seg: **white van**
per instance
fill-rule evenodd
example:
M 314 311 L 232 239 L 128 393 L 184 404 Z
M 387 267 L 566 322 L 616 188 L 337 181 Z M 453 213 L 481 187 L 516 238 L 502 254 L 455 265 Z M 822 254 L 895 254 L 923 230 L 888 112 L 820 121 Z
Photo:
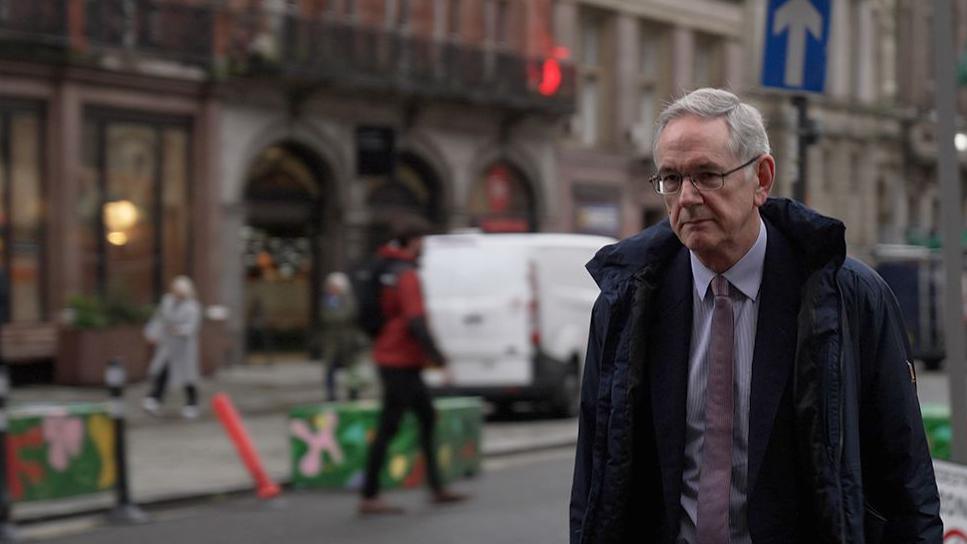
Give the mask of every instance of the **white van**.
M 480 395 L 504 410 L 517 400 L 540 402 L 562 415 L 576 415 L 583 359 L 586 351 L 591 310 L 599 290 L 584 266 L 599 249 L 616 241 L 608 237 L 571 234 L 475 234 L 434 235 L 426 238 L 421 271 L 430 327 L 442 352 L 447 356 L 453 381 L 445 388 L 433 372 L 428 373 L 426 381 L 440 393 Z

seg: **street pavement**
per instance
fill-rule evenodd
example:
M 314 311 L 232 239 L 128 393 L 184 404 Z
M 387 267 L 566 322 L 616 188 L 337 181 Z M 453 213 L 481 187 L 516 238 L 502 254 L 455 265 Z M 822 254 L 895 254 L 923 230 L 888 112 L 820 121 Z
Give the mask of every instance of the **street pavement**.
M 198 420 L 183 420 L 179 414 L 183 398 L 180 391 L 170 391 L 162 418 L 149 415 L 141 409 L 140 403 L 148 388 L 146 383 L 131 384 L 125 391 L 129 475 L 132 498 L 137 504 L 147 505 L 237 493 L 253 489 L 253 482 L 207 402 L 215 392 L 228 393 L 237 408 L 270 476 L 278 483 L 285 484 L 290 480 L 290 456 L 286 420 L 290 408 L 301 404 L 322 402 L 322 367 L 318 362 L 302 361 L 226 368 L 201 382 L 200 389 L 204 405 Z M 508 419 L 485 424 L 482 447 L 483 455 L 493 457 L 528 451 L 574 445 L 577 432 L 576 420 L 543 419 L 533 420 Z M 106 510 L 115 504 L 113 494 L 106 493 L 81 498 L 14 504 L 13 519 L 20 523 L 43 521 L 58 517 Z M 13 406 L 74 402 L 106 401 L 108 397 L 106 389 L 47 386 L 15 387 L 10 397 Z M 376 395 L 374 387 L 366 393 Z
M 406 515 L 362 518 L 355 513 L 356 497 L 350 493 L 324 493 L 316 491 L 289 492 L 280 503 L 266 504 L 248 497 L 155 510 L 152 522 L 143 525 L 123 526 L 57 524 L 45 537 L 48 544 L 128 544 L 166 544 L 172 542 L 215 544 L 252 544 L 265 542 L 348 544 L 352 543 L 387 544 L 418 542 L 422 544 L 557 544 L 568 540 L 567 510 L 573 458 L 567 448 L 503 457 L 486 460 L 483 475 L 459 482 L 453 487 L 472 496 L 468 501 L 446 506 L 429 505 L 424 489 L 387 493 L 387 499 L 406 508 Z
M 149 416 L 141 408 L 140 403 L 148 387 L 146 383 L 131 384 L 125 391 L 129 472 L 133 501 L 146 506 L 242 493 L 253 490 L 252 481 L 206 401 L 199 419 L 187 421 L 180 418 L 181 391 L 171 391 L 162 417 Z M 232 398 L 270 475 L 283 485 L 290 480 L 290 457 L 286 420 L 289 409 L 296 405 L 320 402 L 322 398 L 322 368 L 318 362 L 302 361 L 226 368 L 201 383 L 202 400 L 207 401 L 216 392 L 225 392 Z M 519 419 L 489 420 L 485 426 L 482 446 L 484 455 L 492 459 L 517 453 L 573 446 L 577 432 L 576 420 Z M 34 524 L 60 517 L 105 511 L 114 505 L 114 497 L 110 492 L 81 498 L 15 504 L 12 517 L 19 524 Z M 10 396 L 13 406 L 56 403 L 100 401 L 108 400 L 106 389 L 47 386 L 16 387 Z M 948 385 L 945 373 L 919 371 L 918 386 L 921 403 L 947 403 Z M 367 395 L 377 394 L 371 387 Z M 324 494 L 316 500 L 325 501 Z

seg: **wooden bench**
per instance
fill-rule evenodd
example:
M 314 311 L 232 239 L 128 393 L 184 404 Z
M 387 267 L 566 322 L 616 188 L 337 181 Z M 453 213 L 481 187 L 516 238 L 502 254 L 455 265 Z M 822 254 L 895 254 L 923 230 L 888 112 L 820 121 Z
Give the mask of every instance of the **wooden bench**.
M 40 323 L 13 323 L 0 326 L 0 355 L 8 363 L 23 363 L 45 359 L 52 359 L 56 357 L 58 346 L 58 327 L 56 323 L 44 322 Z

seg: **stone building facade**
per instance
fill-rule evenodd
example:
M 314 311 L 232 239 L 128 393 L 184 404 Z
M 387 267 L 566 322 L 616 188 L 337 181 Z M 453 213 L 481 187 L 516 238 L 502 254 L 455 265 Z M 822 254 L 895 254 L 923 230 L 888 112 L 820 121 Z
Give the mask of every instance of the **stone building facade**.
M 350 268 L 382 239 L 394 217 L 409 214 L 421 215 L 442 230 L 471 226 L 490 231 L 534 231 L 560 228 L 555 192 L 555 126 L 572 110 L 573 74 L 566 60 L 556 58 L 550 0 L 231 0 L 226 2 L 93 0 L 42 0 L 2 5 L 0 18 L 0 183 L 3 187 L 3 285 L 12 295 L 4 330 L 37 337 L 38 348 L 23 358 L 52 354 L 59 314 L 73 295 L 119 293 L 138 304 L 155 302 L 173 276 L 186 273 L 196 280 L 203 303 L 228 310 L 226 320 L 206 325 L 206 367 L 240 361 L 250 346 L 265 351 L 305 349 L 316 325 L 322 281 L 328 272 Z
M 559 185 L 562 217 L 568 230 L 623 237 L 665 217 L 663 204 L 646 181 L 653 169 L 651 151 L 655 118 L 667 102 L 687 90 L 707 86 L 746 90 L 749 75 L 746 64 L 751 44 L 747 43 L 744 2 L 721 0 L 675 2 L 670 0 L 611 2 L 603 0 L 560 0 L 556 7 L 557 35 L 570 52 L 576 71 L 576 112 L 565 126 L 559 152 L 560 170 Z

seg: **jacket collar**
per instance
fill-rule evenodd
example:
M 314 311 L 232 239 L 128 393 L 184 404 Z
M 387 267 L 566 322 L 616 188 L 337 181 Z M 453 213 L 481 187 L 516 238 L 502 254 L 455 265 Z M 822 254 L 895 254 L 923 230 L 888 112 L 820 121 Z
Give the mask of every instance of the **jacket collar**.
M 818 269 L 832 260 L 839 267 L 846 258 L 845 227 L 842 222 L 822 215 L 793 200 L 782 198 L 769 198 L 760 209 L 761 216 L 788 240 L 794 254 L 802 256 L 801 261 L 807 272 Z M 683 247 L 671 227 L 668 218 L 642 231 L 636 235 L 601 249 L 586 266 L 604 294 L 615 290 L 647 264 L 666 261 Z

